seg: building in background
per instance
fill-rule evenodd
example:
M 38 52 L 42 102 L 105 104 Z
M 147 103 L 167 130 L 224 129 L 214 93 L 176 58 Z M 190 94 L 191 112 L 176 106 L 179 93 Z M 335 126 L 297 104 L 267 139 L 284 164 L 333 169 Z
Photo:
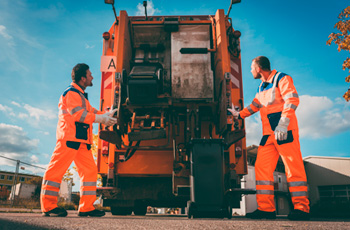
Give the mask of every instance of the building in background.
M 40 176 L 31 174 L 19 173 L 18 172 L 17 181 L 14 183 L 15 173 L 13 172 L 4 171 L 0 171 L 0 187 L 2 188 L 6 187 L 8 191 L 11 191 L 13 184 L 23 183 L 28 183 L 31 179 L 36 178 L 43 178 Z
M 8 199 L 11 200 L 13 199 L 13 196 L 15 196 L 15 198 L 24 199 L 31 199 L 34 194 L 37 187 L 37 185 L 31 184 L 20 183 L 16 184 L 14 189 L 12 190 Z
M 305 168 L 308 180 L 309 192 L 309 197 L 312 210 L 315 214 L 323 215 L 327 216 L 331 215 L 340 216 L 338 215 L 350 216 L 350 158 L 330 157 L 310 156 L 304 158 Z

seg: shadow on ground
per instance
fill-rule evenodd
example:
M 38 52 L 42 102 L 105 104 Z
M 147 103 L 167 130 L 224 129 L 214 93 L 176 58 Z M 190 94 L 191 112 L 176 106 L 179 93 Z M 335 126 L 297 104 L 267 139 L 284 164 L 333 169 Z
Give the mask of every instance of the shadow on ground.
M 48 228 L 37 226 L 27 224 L 22 222 L 18 222 L 7 220 L 1 219 L 0 217 L 0 229 L 3 230 L 39 230 L 45 230 L 54 229 L 52 228 Z

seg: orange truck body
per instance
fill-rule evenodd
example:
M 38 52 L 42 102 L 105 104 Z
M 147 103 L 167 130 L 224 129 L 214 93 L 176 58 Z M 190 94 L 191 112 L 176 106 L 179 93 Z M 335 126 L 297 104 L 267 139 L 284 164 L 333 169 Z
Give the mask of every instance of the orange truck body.
M 150 17 L 128 16 L 126 11 L 120 11 L 118 19 L 104 35 L 103 50 L 101 61 L 101 99 L 100 109 L 118 108 L 117 114 L 118 124 L 113 127 L 100 126 L 99 131 L 97 164 L 99 173 L 102 177 L 102 187 L 97 189 L 103 196 L 104 206 L 111 206 L 113 214 L 144 214 L 147 206 L 162 207 L 184 207 L 190 196 L 190 144 L 192 139 L 222 139 L 225 144 L 224 159 L 225 190 L 240 188 L 240 180 L 247 172 L 247 158 L 245 138 L 245 130 L 243 121 L 235 121 L 227 109 L 232 103 L 243 109 L 243 96 L 239 33 L 233 29 L 230 18 L 226 17 L 223 10 L 217 10 L 216 14 L 211 16 L 154 16 Z M 240 195 L 236 195 L 232 201 L 234 207 L 239 205 Z

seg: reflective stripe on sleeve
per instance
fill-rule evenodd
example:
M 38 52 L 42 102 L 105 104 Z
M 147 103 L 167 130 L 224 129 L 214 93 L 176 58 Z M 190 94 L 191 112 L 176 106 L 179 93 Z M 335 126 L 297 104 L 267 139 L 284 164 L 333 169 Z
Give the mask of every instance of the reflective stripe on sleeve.
M 60 188 L 60 183 L 48 180 L 43 180 L 42 184 L 45 185 L 54 186 L 52 187 Z
M 83 182 L 83 186 L 96 186 L 97 184 L 97 182 Z
M 68 111 L 66 110 L 60 109 L 59 111 L 59 115 L 68 114 Z
M 46 195 L 53 196 L 57 196 L 58 198 L 59 194 L 59 193 L 55 191 L 47 190 L 43 190 L 42 189 L 41 194 Z
M 81 106 L 76 106 L 78 107 L 73 108 L 70 113 L 72 115 L 77 112 L 83 109 Z
M 274 191 L 272 190 L 258 190 L 257 189 L 256 194 L 261 195 L 274 195 Z
M 290 98 L 299 98 L 297 93 L 289 93 L 286 95 L 285 96 L 283 99 L 286 100 Z
M 299 192 L 290 192 L 291 196 L 291 197 L 295 197 L 306 196 L 307 198 L 308 194 L 306 191 L 301 191 Z
M 253 105 L 258 108 L 260 108 L 260 104 L 259 104 L 254 101 L 252 101 L 252 105 Z
M 250 105 L 247 107 L 248 111 L 252 114 L 251 115 L 255 113 L 252 109 Z
M 96 191 L 84 191 L 83 190 L 82 195 L 96 195 Z
M 297 108 L 297 106 L 293 104 L 284 104 L 284 108 L 293 108 L 291 109 L 296 110 Z
M 87 111 L 85 110 L 84 110 L 79 120 L 79 122 L 84 122 L 85 119 L 87 115 Z
M 289 182 L 288 185 L 290 187 L 307 186 L 307 182 L 303 181 L 297 181 L 295 182 Z
M 256 181 L 256 185 L 274 185 L 274 182 L 272 181 L 268 181 L 258 180 L 260 181 Z

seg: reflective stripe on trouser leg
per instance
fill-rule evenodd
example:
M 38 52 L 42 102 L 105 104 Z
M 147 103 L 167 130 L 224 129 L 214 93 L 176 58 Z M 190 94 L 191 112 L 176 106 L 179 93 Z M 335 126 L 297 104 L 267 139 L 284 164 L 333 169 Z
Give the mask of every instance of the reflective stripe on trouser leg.
M 72 162 L 77 152 L 77 151 L 66 146 L 66 141 L 57 141 L 55 149 L 51 158 L 51 160 L 43 177 L 42 190 L 40 198 L 41 204 L 41 208 L 43 212 L 47 212 L 57 207 L 58 194 L 60 186 L 61 181 L 63 176 Z
M 97 171 L 97 167 L 94 161 L 91 150 L 88 150 L 86 144 L 83 144 L 79 150 L 77 155 L 74 161 L 78 172 L 81 179 L 80 196 L 79 212 L 87 212 L 91 211 L 95 209 L 93 204 L 96 200 L 96 191 Z
M 279 156 L 279 155 L 273 143 L 274 135 L 271 135 L 267 140 L 265 146 L 259 146 L 258 151 L 257 159 L 255 165 L 256 186 L 257 192 L 256 196 L 259 210 L 271 212 L 275 211 L 274 191 L 273 180 L 274 182 L 273 173 L 275 169 Z
M 291 195 L 294 208 L 305 212 L 309 212 L 310 208 L 309 207 L 309 202 L 307 194 L 307 180 L 303 162 L 302 157 L 300 150 L 299 138 L 298 133 L 298 129 L 292 131 L 293 135 L 293 142 L 280 145 L 275 144 L 280 154 L 285 166 L 286 175 Z

